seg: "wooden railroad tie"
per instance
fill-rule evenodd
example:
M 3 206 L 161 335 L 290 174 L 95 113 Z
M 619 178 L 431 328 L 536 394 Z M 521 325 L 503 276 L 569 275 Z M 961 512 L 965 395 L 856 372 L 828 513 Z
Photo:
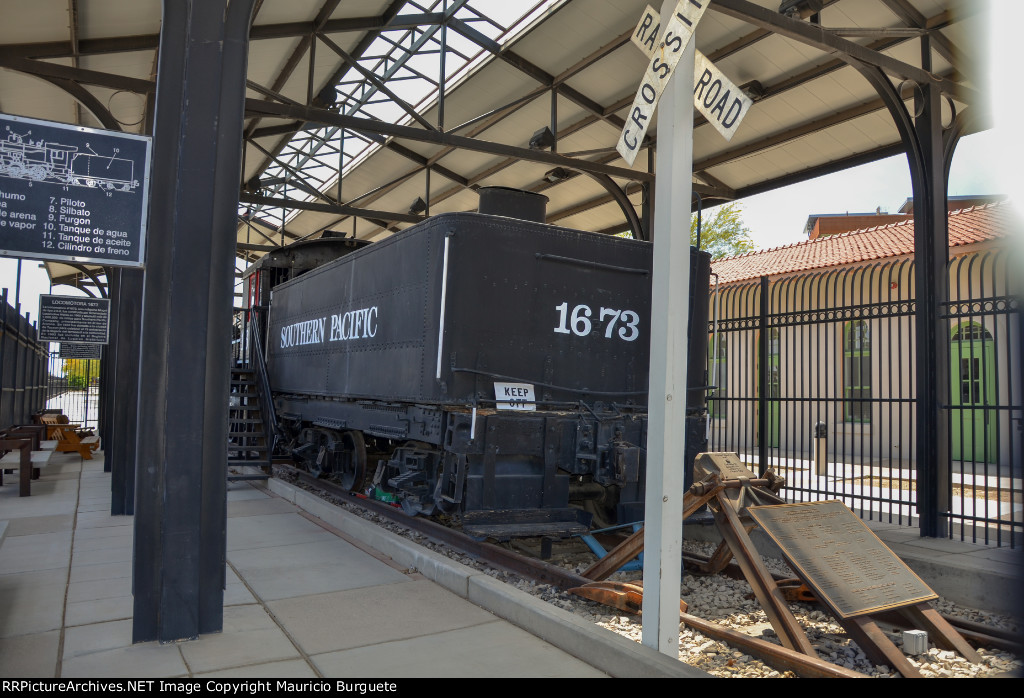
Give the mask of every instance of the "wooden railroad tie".
M 897 611 L 916 627 L 926 631 L 938 647 L 956 651 L 972 662 L 981 662 L 980 656 L 929 603 L 939 597 L 912 571 L 841 501 L 788 504 L 777 494 L 785 482 L 769 468 L 761 478 L 746 468 L 733 453 L 704 453 L 695 460 L 695 484 L 684 494 L 683 519 L 691 516 L 706 504 L 712 513 L 723 540 L 707 562 L 699 564 L 701 574 L 719 573 L 734 557 L 785 649 L 821 661 L 788 605 L 790 601 L 818 601 L 825 606 L 874 663 L 890 665 L 906 677 L 921 677 L 921 673 L 881 630 L 872 615 Z M 642 528 L 582 573 L 596 582 L 570 591 L 631 613 L 639 613 L 642 606 L 642 584 L 607 582 L 607 577 L 644 550 Z M 759 526 L 773 539 L 799 577 L 779 582 L 773 578 L 750 538 L 751 531 Z M 814 675 L 833 675 L 814 664 Z M 681 603 L 681 621 L 694 618 L 685 614 L 685 603 Z

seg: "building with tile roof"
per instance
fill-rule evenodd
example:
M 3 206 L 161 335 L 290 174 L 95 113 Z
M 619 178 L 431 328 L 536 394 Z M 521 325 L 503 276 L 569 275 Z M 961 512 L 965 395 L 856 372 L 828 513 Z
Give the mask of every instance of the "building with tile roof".
M 718 284 L 712 295 L 709 375 L 709 450 L 741 453 L 752 463 L 764 462 L 785 475 L 790 500 L 815 500 L 821 490 L 817 475 L 832 477 L 848 506 L 911 516 L 915 510 L 915 291 L 914 222 L 909 219 L 720 260 L 711 265 Z M 949 443 L 955 471 L 950 488 L 962 497 L 954 506 L 966 513 L 990 506 L 1021 519 L 1020 471 L 1024 462 L 1024 323 L 1021 316 L 1021 273 L 1015 268 L 1007 238 L 1020 232 L 1009 202 L 994 202 L 955 211 L 949 215 L 949 301 L 944 314 L 948 321 L 950 394 L 945 402 Z M 824 460 L 814 465 L 814 447 L 818 433 L 824 441 Z M 985 493 L 973 497 L 967 483 L 984 483 Z M 876 485 L 882 475 L 889 479 L 884 497 Z M 998 489 L 1011 482 L 1010 493 Z
M 719 284 L 759 278 L 766 275 L 773 278 L 787 274 L 912 256 L 914 248 L 914 224 L 912 216 L 905 220 L 832 235 L 825 235 L 798 243 L 719 260 L 713 264 L 713 272 L 719 275 Z M 987 243 L 1007 237 L 1013 227 L 1011 206 L 1006 202 L 998 202 L 951 212 L 948 219 L 950 252 L 951 256 L 982 248 Z

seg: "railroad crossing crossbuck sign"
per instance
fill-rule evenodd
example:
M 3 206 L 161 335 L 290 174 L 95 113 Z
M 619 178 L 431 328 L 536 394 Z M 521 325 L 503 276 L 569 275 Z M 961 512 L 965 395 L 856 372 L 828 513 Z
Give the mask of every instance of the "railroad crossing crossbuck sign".
M 628 164 L 632 165 L 640 149 L 653 113 L 668 82 L 673 75 L 683 49 L 691 39 L 697 23 L 703 15 L 710 0 L 679 0 L 662 34 L 660 14 L 649 6 L 645 10 L 632 36 L 633 43 L 647 54 L 650 61 L 631 108 L 616 149 Z M 694 89 L 694 105 L 727 141 L 731 139 L 753 102 L 702 54 L 697 50 L 695 58 Z

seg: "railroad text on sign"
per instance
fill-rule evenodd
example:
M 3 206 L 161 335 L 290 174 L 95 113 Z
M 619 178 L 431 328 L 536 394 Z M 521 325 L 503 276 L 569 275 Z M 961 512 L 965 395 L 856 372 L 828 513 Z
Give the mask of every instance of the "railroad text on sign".
M 629 112 L 626 123 L 620 136 L 616 149 L 630 166 L 634 163 L 658 102 L 681 57 L 683 49 L 692 38 L 694 30 L 707 7 L 707 0 L 679 0 L 666 26 L 664 35 L 646 71 Z
M 737 87 L 705 56 L 699 51 L 695 51 L 694 94 L 694 106 L 705 118 L 726 140 L 730 141 L 753 102 Z M 654 9 L 647 6 L 631 38 L 632 42 L 653 60 L 659 47 L 660 17 Z

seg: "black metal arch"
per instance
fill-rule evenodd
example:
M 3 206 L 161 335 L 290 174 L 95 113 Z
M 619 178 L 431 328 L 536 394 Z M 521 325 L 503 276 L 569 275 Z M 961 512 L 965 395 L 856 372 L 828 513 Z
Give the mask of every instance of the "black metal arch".
M 914 112 L 921 114 L 914 120 L 907 111 L 898 90 L 879 67 L 870 67 L 845 54 L 844 59 L 867 79 L 885 103 L 905 145 L 911 177 L 914 204 L 916 281 L 915 335 L 917 345 L 916 368 L 916 459 L 918 479 L 917 504 L 922 536 L 936 537 L 948 535 L 948 520 L 944 516 L 949 510 L 950 446 L 947 425 L 943 411 L 949 400 L 949 356 L 941 337 L 944 309 L 948 303 L 948 277 L 946 270 L 948 260 L 947 181 L 951 158 L 963 126 L 963 120 L 954 120 L 954 127 L 943 130 L 941 122 L 941 93 L 934 81 L 918 83 L 922 93 Z M 930 70 L 929 40 L 925 35 L 922 39 L 922 64 L 925 70 Z
M 120 124 L 98 98 L 77 82 L 67 78 L 37 74 L 30 71 L 21 69 L 15 65 L 4 65 L 7 69 L 42 80 L 64 91 L 92 114 L 106 129 L 118 131 L 122 130 Z
M 611 177 L 605 174 L 581 170 L 577 170 L 589 176 L 605 188 L 622 210 L 634 239 L 643 240 L 649 239 L 648 234 L 627 195 L 625 191 L 617 185 Z
M 78 264 L 71 264 L 69 265 L 92 280 L 96 288 L 100 298 L 107 298 L 108 296 L 106 284 L 100 282 L 99 277 L 94 270 L 90 269 L 84 265 Z M 81 288 L 80 289 L 93 296 L 88 290 L 89 289 Z

